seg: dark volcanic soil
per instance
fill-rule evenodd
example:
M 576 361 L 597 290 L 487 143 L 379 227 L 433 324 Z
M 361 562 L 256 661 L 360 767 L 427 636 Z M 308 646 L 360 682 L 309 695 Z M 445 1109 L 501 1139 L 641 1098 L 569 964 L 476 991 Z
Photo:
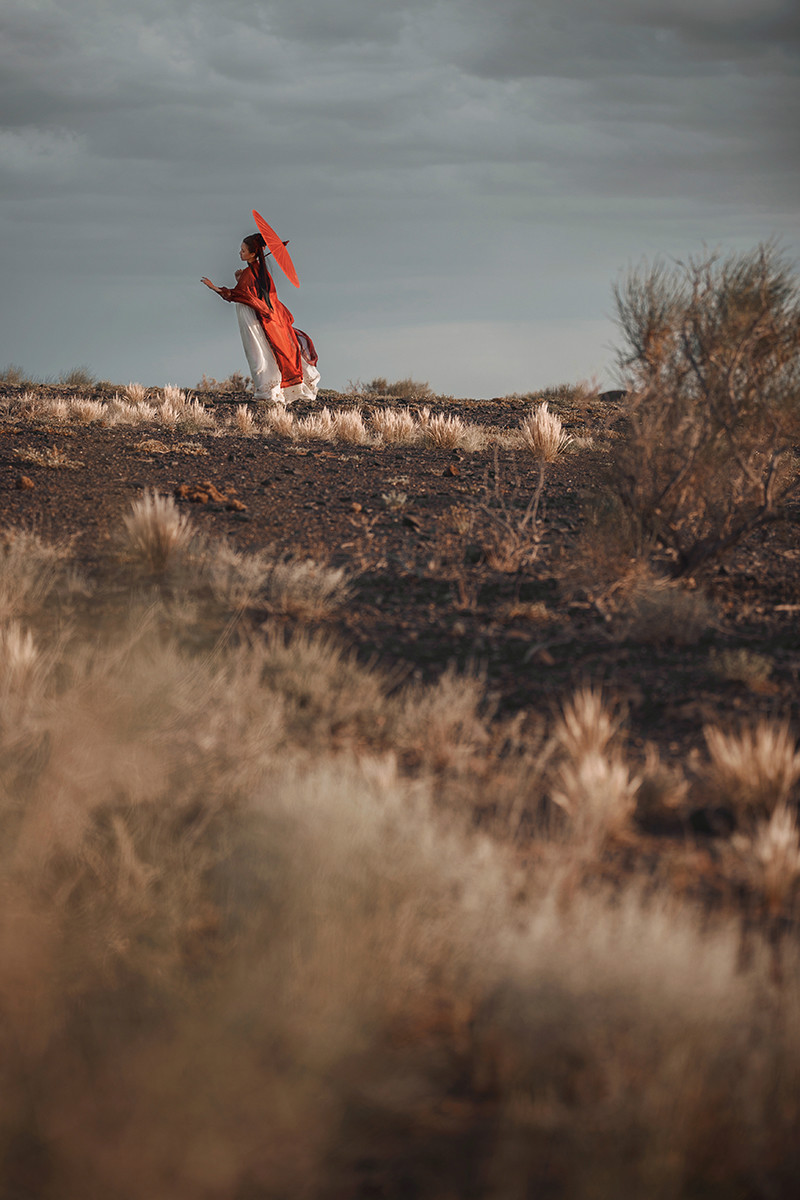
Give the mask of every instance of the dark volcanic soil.
M 704 589 L 717 610 L 713 625 L 695 644 L 645 643 L 626 637 L 618 592 L 581 575 L 586 523 L 603 478 L 618 412 L 610 405 L 596 405 L 563 415 L 567 429 L 596 438 L 594 447 L 571 452 L 547 468 L 541 506 L 541 542 L 526 564 L 502 571 L 491 565 L 470 521 L 494 506 L 499 489 L 510 513 L 520 516 L 537 486 L 538 465 L 523 450 L 439 451 L 417 447 L 367 447 L 236 434 L 176 434 L 159 426 L 128 428 L 0 421 L 0 490 L 4 524 L 34 527 L 46 536 L 76 533 L 75 556 L 90 574 L 107 568 L 119 519 L 146 487 L 169 493 L 207 481 L 245 507 L 236 512 L 225 502 L 185 503 L 200 529 L 247 549 L 266 548 L 346 566 L 353 579 L 351 600 L 325 625 L 365 660 L 373 660 L 396 677 L 437 677 L 449 664 L 481 670 L 500 713 L 524 710 L 549 714 L 579 683 L 600 683 L 627 708 L 632 752 L 653 740 L 667 758 L 686 760 L 703 741 L 702 726 L 712 720 L 727 726 L 762 716 L 800 721 L 800 523 L 783 522 L 758 533 L 686 587 Z M 530 405 L 524 399 L 497 401 L 434 401 L 431 407 L 490 428 L 515 428 Z M 714 667 L 714 653 L 739 648 L 767 657 L 767 669 L 746 679 L 723 678 Z M 82 465 L 76 470 L 21 463 L 18 451 L 50 447 Z M 230 414 L 247 396 L 201 396 L 219 415 Z M 328 394 L 314 408 L 351 406 L 354 398 Z M 138 447 L 150 437 L 173 449 L 170 453 L 151 453 Z M 185 451 L 187 441 L 203 448 L 201 455 Z M 34 486 L 20 487 L 21 474 Z

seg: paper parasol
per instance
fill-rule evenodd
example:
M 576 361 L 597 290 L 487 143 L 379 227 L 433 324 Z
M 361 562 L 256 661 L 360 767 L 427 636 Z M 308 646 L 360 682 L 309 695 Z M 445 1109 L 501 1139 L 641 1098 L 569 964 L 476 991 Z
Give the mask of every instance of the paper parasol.
M 276 262 L 290 282 L 295 286 L 299 288 L 299 281 L 293 263 L 284 243 L 264 219 L 256 210 L 252 210 L 252 214 L 257 226 Z

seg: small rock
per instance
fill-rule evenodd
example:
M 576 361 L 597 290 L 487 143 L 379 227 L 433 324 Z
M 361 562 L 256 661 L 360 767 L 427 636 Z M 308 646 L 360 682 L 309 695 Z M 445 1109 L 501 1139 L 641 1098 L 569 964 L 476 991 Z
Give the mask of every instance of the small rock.
M 226 506 L 228 511 L 239 512 L 245 512 L 247 506 L 240 500 L 234 498 L 229 500 Z
M 358 502 L 353 502 L 351 505 L 351 511 L 355 513 L 360 513 L 362 510 L 362 504 Z
M 451 477 L 456 477 L 460 476 L 460 468 L 454 463 L 450 463 L 443 473 L 444 474 Z
M 16 478 L 15 483 L 15 488 L 18 490 L 29 490 L 35 487 L 34 481 L 29 477 L 23 474 L 19 474 Z

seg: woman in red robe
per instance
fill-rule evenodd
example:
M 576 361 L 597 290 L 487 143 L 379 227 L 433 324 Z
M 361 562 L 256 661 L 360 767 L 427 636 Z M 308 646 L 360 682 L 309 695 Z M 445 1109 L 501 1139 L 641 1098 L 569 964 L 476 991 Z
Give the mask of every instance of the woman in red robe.
M 253 380 L 255 398 L 286 404 L 300 398 L 315 399 L 320 376 L 316 367 L 317 356 L 310 336 L 294 327 L 292 314 L 278 298 L 273 280 L 267 267 L 263 251 L 265 240 L 259 232 L 244 238 L 240 250 L 240 259 L 248 265 L 236 273 L 237 281 L 235 288 L 217 287 L 206 276 L 200 281 L 227 301 L 235 303 L 243 346 Z

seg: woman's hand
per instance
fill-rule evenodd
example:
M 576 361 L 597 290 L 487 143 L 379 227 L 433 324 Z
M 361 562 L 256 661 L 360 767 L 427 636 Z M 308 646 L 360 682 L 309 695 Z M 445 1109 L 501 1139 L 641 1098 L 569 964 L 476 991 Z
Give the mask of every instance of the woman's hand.
M 244 273 L 244 269 L 236 269 L 234 273 L 235 277 L 238 282 Z
M 219 294 L 220 290 L 212 283 L 210 279 L 206 277 L 202 277 L 201 282 L 206 286 Z

